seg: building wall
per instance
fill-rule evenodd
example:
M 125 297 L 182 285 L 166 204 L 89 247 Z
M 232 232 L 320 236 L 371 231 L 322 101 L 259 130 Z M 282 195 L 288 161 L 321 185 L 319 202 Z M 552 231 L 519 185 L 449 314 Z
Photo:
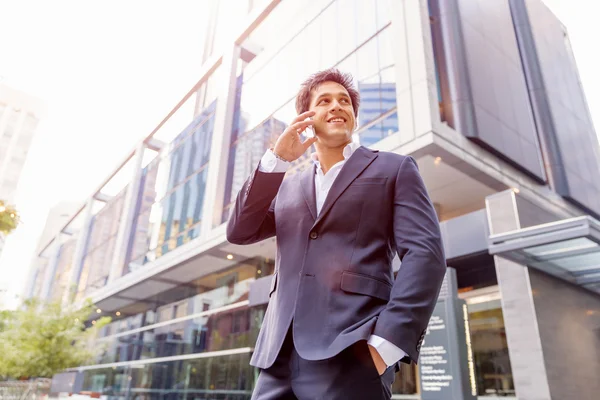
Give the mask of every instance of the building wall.
M 440 23 L 434 26 L 434 35 L 439 43 L 438 57 L 446 57 L 441 63 L 443 79 L 450 88 L 443 91 L 442 102 L 451 104 L 447 114 L 453 114 L 450 124 L 464 135 L 498 155 L 541 182 L 546 178 L 542 163 L 541 153 L 531 106 L 508 1 L 488 1 L 452 0 L 448 1 L 432 0 L 430 4 L 433 15 Z
M 596 400 L 600 391 L 600 381 L 597 376 L 600 369 L 600 296 L 539 271 L 529 268 L 529 275 L 546 368 L 552 399 Z
M 515 21 L 521 22 L 522 28 L 519 33 L 521 48 L 527 54 L 535 54 L 537 58 L 523 59 L 529 74 L 529 90 L 533 100 L 542 96 L 546 98 L 546 102 L 539 102 L 536 110 L 539 126 L 545 127 L 539 131 L 547 145 L 547 164 L 551 171 L 554 189 L 566 198 L 574 202 L 590 212 L 600 216 L 600 150 L 568 37 L 567 30 L 541 0 L 512 0 Z M 548 127 L 542 123 L 542 118 L 549 118 L 551 123 Z

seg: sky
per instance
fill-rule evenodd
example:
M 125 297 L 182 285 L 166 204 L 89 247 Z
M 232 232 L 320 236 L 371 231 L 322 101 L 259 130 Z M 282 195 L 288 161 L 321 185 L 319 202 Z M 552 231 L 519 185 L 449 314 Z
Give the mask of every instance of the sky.
M 0 82 L 40 98 L 46 105 L 46 115 L 40 124 L 20 180 L 16 202 L 24 223 L 8 239 L 0 261 L 0 288 L 10 289 L 3 306 L 14 307 L 17 303 L 16 295 L 22 293 L 36 245 L 50 207 L 63 200 L 82 202 L 113 169 L 136 143 L 150 132 L 195 83 L 199 77 L 205 28 L 204 19 L 208 0 L 159 2 L 144 0 L 90 2 L 58 0 L 52 1 L 0 0 Z M 600 57 L 596 57 L 600 26 L 596 21 L 600 11 L 599 2 L 588 0 L 544 0 L 567 26 L 595 127 L 600 126 Z
M 15 202 L 22 217 L 23 224 L 8 238 L 0 262 L 0 287 L 10 290 L 4 301 L 6 307 L 15 306 L 14 294 L 22 294 L 36 244 L 50 208 L 62 200 L 83 202 L 126 155 L 138 141 L 147 136 L 198 80 L 201 66 L 205 27 L 204 18 L 207 1 L 104 1 L 100 2 L 56 0 L 52 1 L 0 0 L 0 82 L 41 99 L 46 105 L 46 114 L 39 126 L 22 173 Z

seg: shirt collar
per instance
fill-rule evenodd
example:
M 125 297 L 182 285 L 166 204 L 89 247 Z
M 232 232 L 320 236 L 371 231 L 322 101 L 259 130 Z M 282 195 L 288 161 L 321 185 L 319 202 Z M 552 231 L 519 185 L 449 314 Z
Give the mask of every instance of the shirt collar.
M 343 150 L 343 156 L 345 161 L 349 159 L 350 157 L 360 146 L 357 142 L 351 142 L 345 146 Z M 315 152 L 311 154 L 311 158 L 316 166 L 320 169 L 320 163 L 318 160 L 318 156 L 316 152 Z

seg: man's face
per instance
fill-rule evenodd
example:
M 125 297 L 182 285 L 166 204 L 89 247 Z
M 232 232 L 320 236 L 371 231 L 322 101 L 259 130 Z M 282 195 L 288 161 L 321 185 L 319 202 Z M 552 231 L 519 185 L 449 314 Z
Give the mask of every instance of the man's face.
M 323 83 L 313 90 L 309 107 L 310 110 L 316 113 L 312 119 L 315 123 L 314 127 L 316 135 L 320 142 L 334 146 L 346 143 L 351 139 L 353 131 L 355 127 L 355 118 L 352 103 L 349 95 L 346 89 L 342 85 L 329 81 Z

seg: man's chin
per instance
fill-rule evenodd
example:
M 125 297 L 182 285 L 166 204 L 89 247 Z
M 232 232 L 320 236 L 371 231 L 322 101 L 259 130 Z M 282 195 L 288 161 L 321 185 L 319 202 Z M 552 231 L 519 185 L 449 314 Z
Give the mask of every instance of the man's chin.
M 325 133 L 320 134 L 319 136 L 325 139 L 334 140 L 342 140 L 351 139 L 353 133 L 346 130 L 343 130 L 339 129 L 341 130 L 332 130 Z

